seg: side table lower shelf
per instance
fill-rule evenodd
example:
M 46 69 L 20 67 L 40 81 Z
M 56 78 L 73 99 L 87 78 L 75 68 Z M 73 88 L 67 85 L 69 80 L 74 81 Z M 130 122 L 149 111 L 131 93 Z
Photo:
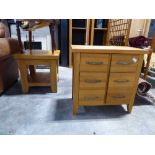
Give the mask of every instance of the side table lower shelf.
M 17 60 L 19 66 L 22 89 L 23 93 L 27 93 L 29 91 L 29 87 L 38 86 L 50 86 L 53 93 L 56 93 L 57 91 L 58 72 L 59 60 L 60 51 L 58 50 L 54 51 L 54 53 L 53 53 L 50 51 L 36 50 L 32 50 L 34 51 L 28 51 L 21 54 L 16 54 L 14 55 L 16 60 Z M 49 72 L 37 72 L 34 67 L 38 65 L 46 65 L 50 67 L 50 68 Z
M 51 86 L 50 75 L 50 73 L 38 72 L 36 72 L 36 73 L 32 75 L 28 75 L 28 84 L 30 87 L 35 86 Z

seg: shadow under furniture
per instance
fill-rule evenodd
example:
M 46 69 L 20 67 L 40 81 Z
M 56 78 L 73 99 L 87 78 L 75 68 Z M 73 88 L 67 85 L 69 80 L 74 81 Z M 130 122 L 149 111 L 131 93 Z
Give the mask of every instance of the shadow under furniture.
M 74 116 L 72 113 L 73 103 L 72 105 L 72 100 L 71 98 L 67 98 L 65 99 L 60 99 L 56 100 L 56 104 L 55 111 L 54 120 L 60 121 L 65 120 L 85 120 L 94 119 L 98 120 L 102 119 L 117 118 L 123 117 L 127 115 L 128 113 L 123 106 L 119 105 L 111 106 L 93 106 L 85 106 L 79 107 L 78 115 Z M 50 108 L 52 109 L 51 112 L 53 109 L 53 107 Z M 51 117 L 52 119 L 52 116 Z

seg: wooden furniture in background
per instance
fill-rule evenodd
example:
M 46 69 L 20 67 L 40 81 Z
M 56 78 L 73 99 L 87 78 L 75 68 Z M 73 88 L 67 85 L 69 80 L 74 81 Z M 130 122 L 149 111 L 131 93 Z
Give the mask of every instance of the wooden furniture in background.
M 108 30 L 107 41 L 107 45 L 125 46 L 128 46 L 129 32 L 130 34 L 131 21 L 133 20 L 129 19 L 110 19 L 108 23 Z
M 150 51 L 150 55 L 148 57 L 148 61 L 147 66 L 148 64 L 148 69 L 152 67 L 153 68 L 155 68 L 155 30 L 151 39 L 151 44 L 150 44 L 152 51 Z M 152 56 L 152 57 L 151 58 L 151 56 Z
M 151 39 L 151 47 L 154 53 L 155 53 L 155 30 Z
M 29 38 L 29 49 L 31 54 L 32 48 L 32 31 L 34 31 L 34 30 L 48 26 L 49 26 L 50 33 L 51 37 L 51 42 L 52 48 L 51 52 L 53 53 L 56 48 L 55 33 L 55 29 L 58 23 L 58 20 L 50 19 L 49 20 L 43 19 L 19 19 L 16 21 L 17 35 L 21 50 L 21 53 L 23 53 L 23 47 L 21 37 L 20 27 L 22 27 L 23 30 L 27 31 L 29 35 L 28 34 Z M 35 66 L 33 65 L 29 65 L 29 69 L 31 73 L 35 73 Z
M 152 37 L 153 38 L 149 38 L 150 40 L 150 44 L 149 48 L 150 48 L 148 55 L 147 54 L 146 64 L 144 68 L 144 75 L 143 79 L 146 80 L 147 78 L 147 76 L 149 72 L 150 68 L 155 66 L 155 61 L 154 57 L 155 49 L 155 30 Z
M 58 67 L 60 51 L 58 50 L 54 51 L 54 53 L 53 53 L 50 51 L 37 50 L 33 50 L 30 52 L 29 50 L 24 53 L 20 54 L 15 54 L 14 56 L 16 59 L 18 63 L 20 72 L 22 88 L 23 93 L 27 93 L 29 89 L 29 87 L 36 86 L 51 86 L 51 91 L 55 93 L 57 92 L 57 81 Z M 41 73 L 37 72 L 32 72 L 34 71 L 30 70 L 29 66 L 33 66 L 36 65 L 46 65 L 50 66 L 50 73 L 46 73 L 42 72 Z
M 69 19 L 69 67 L 73 66 L 72 65 L 72 54 L 71 45 L 89 45 L 89 35 L 90 23 L 90 19 Z
M 128 112 L 131 112 L 137 88 L 138 81 L 141 70 L 144 54 L 148 54 L 148 50 L 141 49 L 129 47 L 99 46 L 84 46 L 72 45 L 73 59 L 73 114 L 76 114 L 78 110 L 78 106 L 92 106 L 115 105 L 126 104 L 127 106 Z
M 152 49 L 149 49 L 149 51 L 147 55 L 146 66 L 144 68 L 144 74 L 143 79 L 146 80 L 147 78 L 147 77 L 150 67 L 151 58 L 153 51 Z
M 96 22 L 99 20 L 101 20 L 99 19 L 91 19 L 91 28 L 90 32 L 91 30 L 90 41 L 90 45 L 106 45 L 107 36 L 108 28 L 108 22 L 109 20 L 108 19 L 100 19 L 103 21 L 101 21 L 101 26 Z
M 85 19 L 70 19 L 69 22 L 69 65 L 71 68 L 72 64 L 72 54 L 71 45 L 109 45 L 124 46 L 128 46 L 128 41 L 131 24 L 131 20 L 129 19 Z M 102 24 L 100 26 L 98 23 L 99 20 L 102 20 Z
M 29 50 L 32 50 L 32 31 L 34 31 L 34 30 L 48 26 L 50 31 L 51 38 L 52 52 L 55 50 L 56 50 L 56 44 L 55 33 L 56 27 L 58 23 L 58 20 L 50 19 L 52 20 L 38 19 L 20 19 L 22 20 L 18 20 L 16 21 L 17 35 L 18 39 L 21 49 L 23 50 L 22 42 L 21 37 L 20 27 L 24 28 L 22 29 L 28 32 L 29 36 Z

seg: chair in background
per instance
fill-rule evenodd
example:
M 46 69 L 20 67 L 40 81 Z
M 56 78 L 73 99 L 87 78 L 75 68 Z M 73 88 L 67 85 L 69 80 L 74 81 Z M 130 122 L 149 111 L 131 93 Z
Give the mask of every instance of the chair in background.
M 147 57 L 146 63 L 147 61 L 145 69 L 144 78 L 146 80 L 148 74 L 153 76 L 154 78 L 155 76 L 155 30 L 152 37 L 153 38 L 149 38 L 150 42 L 149 40 L 150 50 L 150 51 Z
M 55 50 L 57 49 L 56 45 L 57 45 L 55 37 L 56 37 L 55 33 L 56 31 L 56 27 L 58 24 L 59 20 L 51 19 L 46 19 L 48 20 L 44 19 L 20 19 L 16 20 L 17 35 L 20 46 L 22 52 L 20 53 L 23 53 L 23 49 L 24 51 L 22 44 L 21 36 L 20 27 L 25 31 L 27 31 L 29 36 L 29 49 L 31 54 L 32 48 L 32 33 L 33 31 L 41 28 L 46 27 L 48 26 L 49 28 L 51 37 L 52 53 L 54 53 L 54 49 Z M 31 75 L 35 74 L 35 66 L 31 65 L 29 67 L 30 73 Z
M 122 46 L 128 46 L 129 32 L 130 34 L 131 21 L 133 20 L 129 19 L 109 19 L 108 28 L 107 43 L 105 44 L 109 45 Z
M 51 19 L 48 20 L 44 19 L 24 19 L 20 20 L 16 20 L 17 34 L 17 35 L 21 49 L 23 49 L 21 38 L 20 26 L 24 31 L 27 31 L 29 35 L 29 50 L 32 50 L 32 33 L 33 31 L 41 28 L 46 27 L 48 26 L 50 31 L 51 38 L 52 52 L 57 49 L 56 45 L 56 41 L 55 37 L 56 37 L 55 33 L 56 31 L 56 27 L 58 24 L 59 20 Z

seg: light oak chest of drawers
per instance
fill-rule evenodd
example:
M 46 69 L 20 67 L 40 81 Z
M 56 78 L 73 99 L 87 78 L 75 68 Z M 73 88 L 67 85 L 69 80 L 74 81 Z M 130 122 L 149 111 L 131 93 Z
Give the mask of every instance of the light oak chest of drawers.
M 77 114 L 79 106 L 90 106 L 117 105 L 126 104 L 128 112 L 131 112 L 137 88 L 138 81 L 141 70 L 144 54 L 146 54 L 149 52 L 147 50 L 134 48 L 130 47 L 110 46 L 90 46 L 72 45 L 73 61 L 73 114 Z

